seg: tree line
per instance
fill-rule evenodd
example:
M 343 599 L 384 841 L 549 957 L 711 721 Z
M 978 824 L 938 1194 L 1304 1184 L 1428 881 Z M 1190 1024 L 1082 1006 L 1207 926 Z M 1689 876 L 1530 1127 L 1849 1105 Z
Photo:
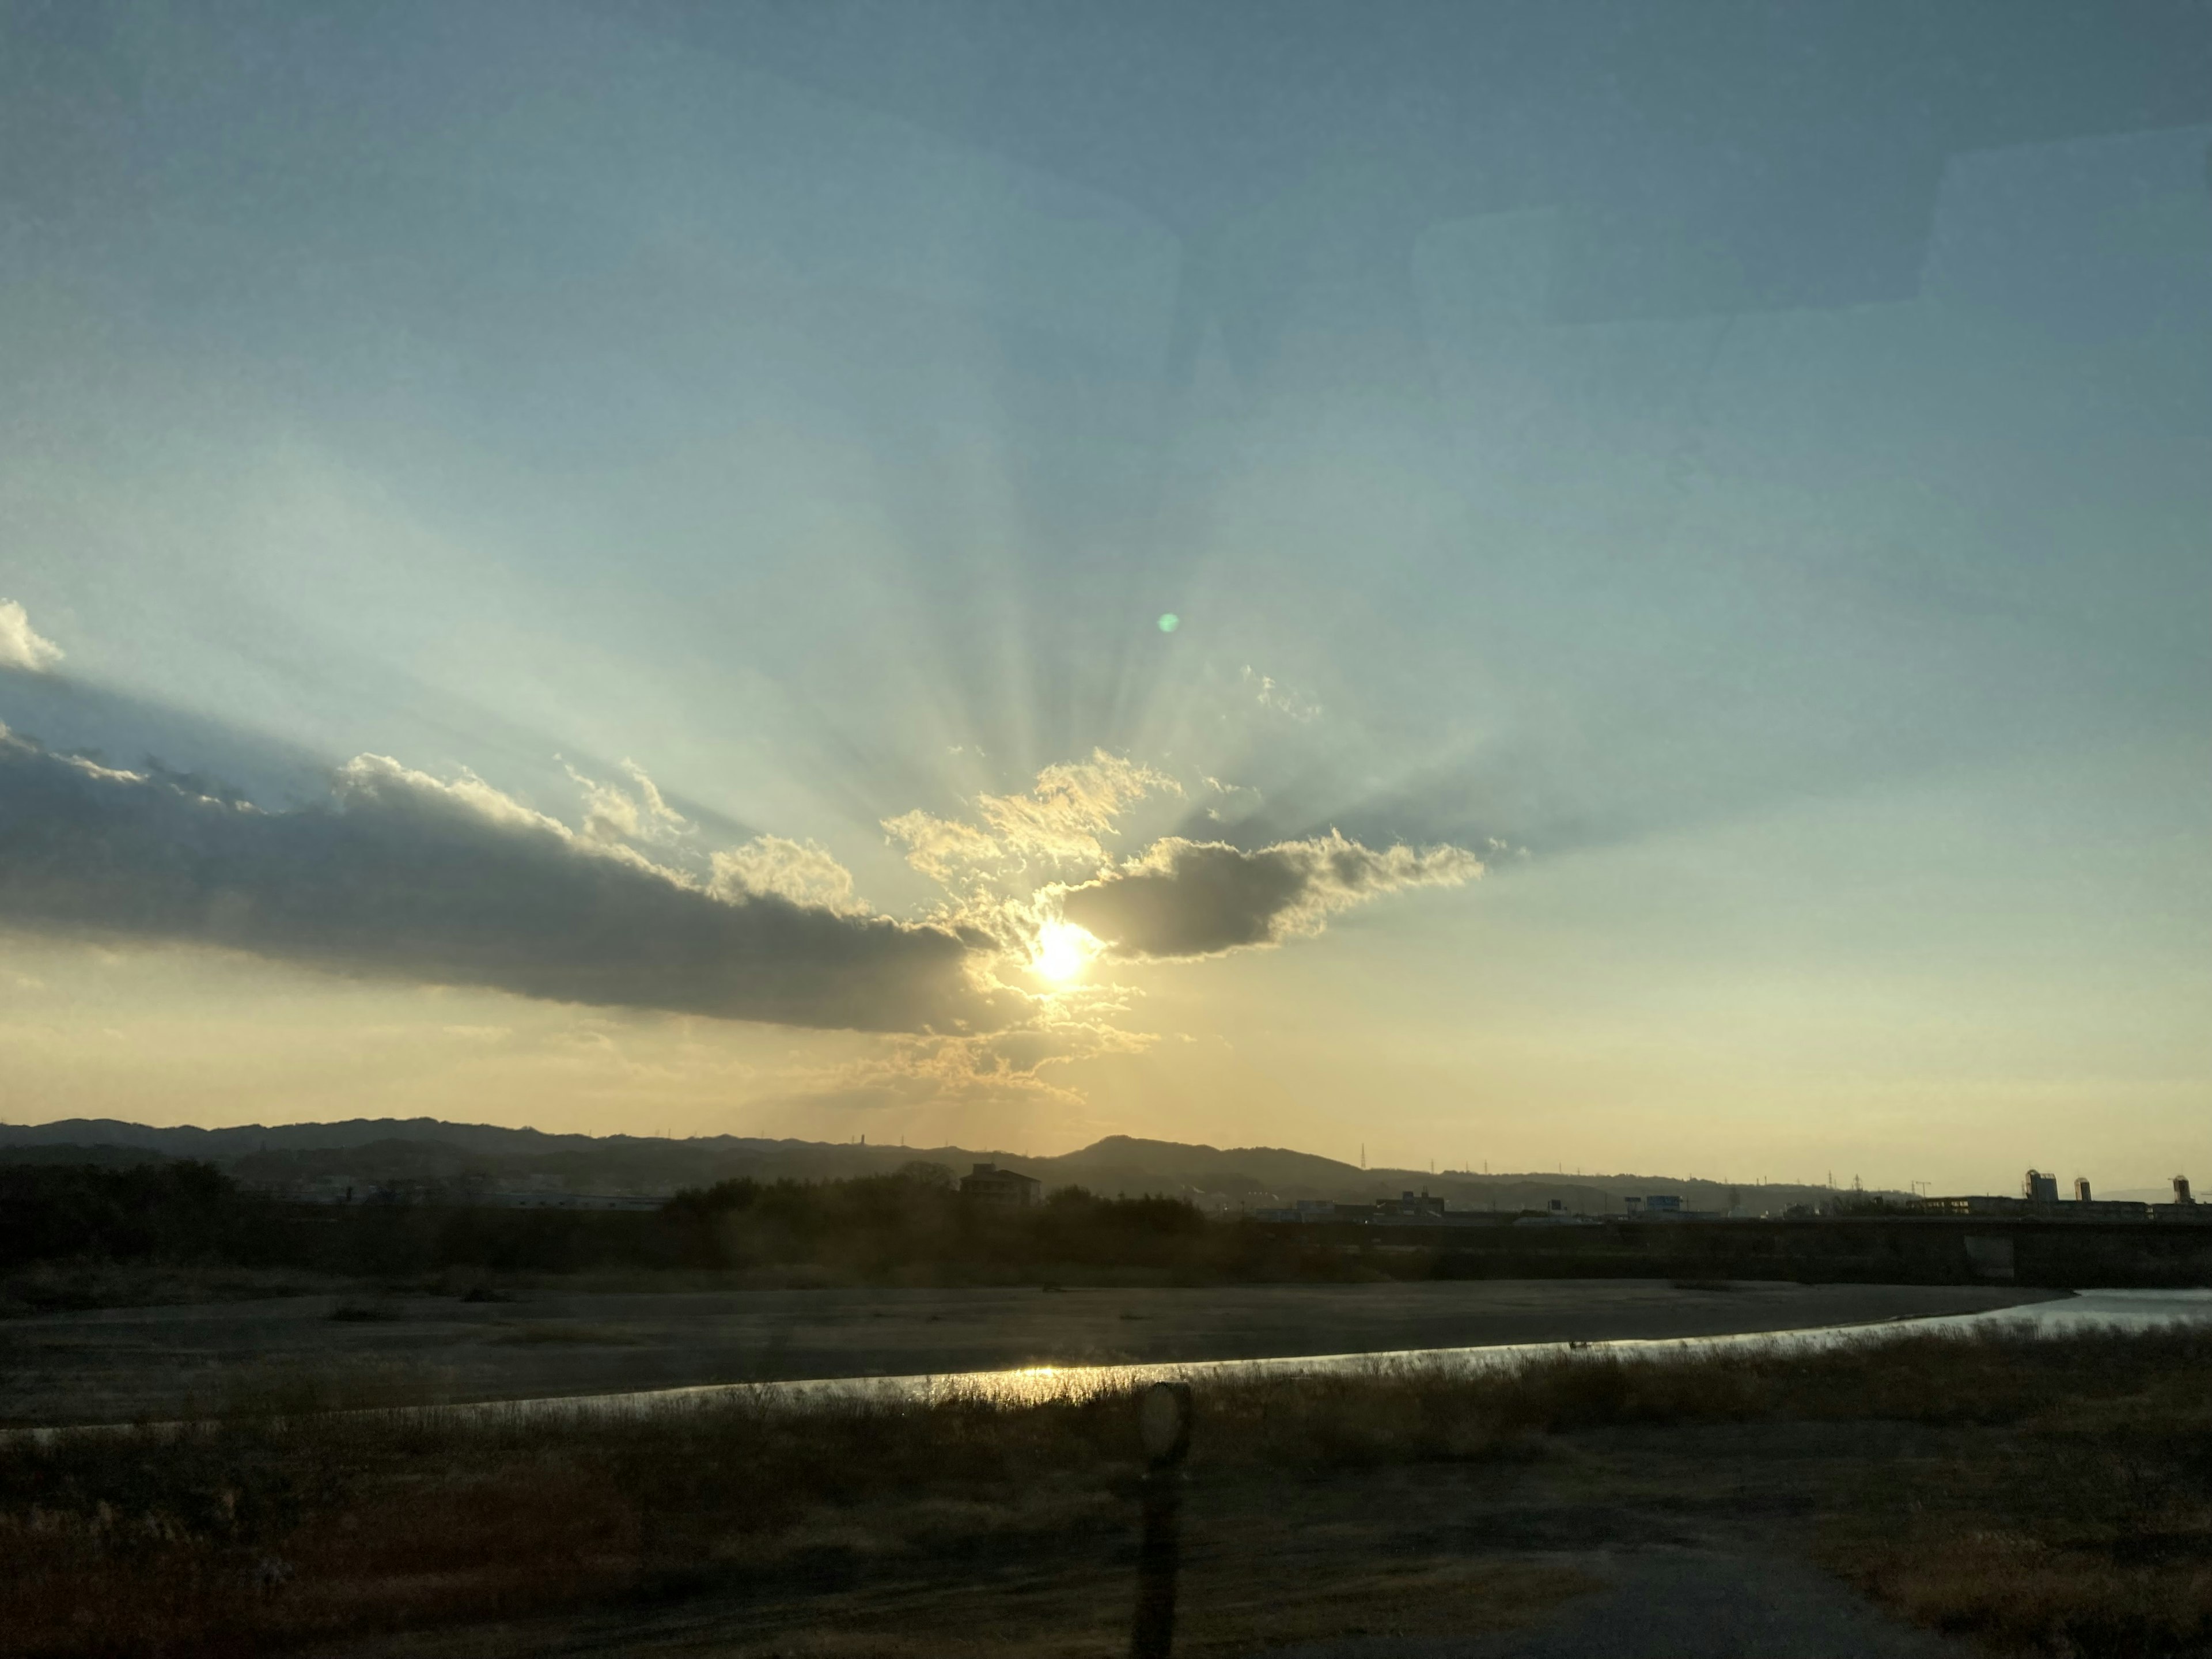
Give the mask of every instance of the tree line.
M 452 1202 L 333 1205 L 291 1202 L 251 1190 L 206 1163 L 175 1162 L 118 1169 L 85 1165 L 0 1165 L 0 1268 L 65 1261 L 280 1267 L 362 1276 L 404 1276 L 462 1267 L 538 1273 L 623 1268 L 717 1271 L 816 1266 L 860 1279 L 889 1280 L 943 1271 L 1031 1275 L 1088 1269 L 1139 1269 L 1162 1275 L 1265 1273 L 1287 1247 L 1259 1230 L 1209 1222 L 1190 1204 L 1173 1197 L 1109 1198 L 1070 1187 L 1031 1206 L 1006 1206 L 963 1194 L 938 1166 L 915 1165 L 892 1175 L 810 1182 L 735 1180 L 678 1192 L 653 1212 L 507 1208 Z

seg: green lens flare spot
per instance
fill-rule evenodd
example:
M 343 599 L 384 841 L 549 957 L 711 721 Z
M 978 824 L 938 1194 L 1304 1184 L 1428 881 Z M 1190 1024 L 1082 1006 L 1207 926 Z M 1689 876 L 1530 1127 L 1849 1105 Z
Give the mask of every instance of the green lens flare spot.
M 1158 619 L 1158 626 L 1162 634 L 1172 634 L 1180 627 L 1180 619 L 1176 614 L 1171 612 L 1164 614 Z

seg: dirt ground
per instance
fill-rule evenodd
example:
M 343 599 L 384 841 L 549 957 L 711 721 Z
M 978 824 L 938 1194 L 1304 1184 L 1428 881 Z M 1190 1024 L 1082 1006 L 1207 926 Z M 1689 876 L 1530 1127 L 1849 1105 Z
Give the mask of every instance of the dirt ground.
M 533 1290 L 507 1300 L 331 1294 L 45 1315 L 0 1322 L 0 1423 L 23 1425 L 163 1419 L 215 1408 L 307 1376 L 337 1385 L 360 1403 L 532 1398 L 727 1382 L 955 1372 L 1040 1364 L 1172 1362 L 1513 1343 L 1718 1335 L 1971 1312 L 2038 1299 L 2041 1293 L 1996 1288 L 1751 1283 L 1692 1288 L 1650 1280 L 1547 1280 L 1154 1289 L 810 1289 L 661 1293 Z
M 1937 1449 L 1936 1437 L 1903 1425 L 1796 1424 L 1605 1431 L 1551 1439 L 1514 1461 L 1266 1476 L 1193 1467 L 1186 1487 L 1176 1652 L 1192 1656 L 1280 1655 L 1285 1659 L 1922 1659 L 1975 1650 L 1904 1623 L 1861 1595 L 1822 1560 L 1825 1517 L 1875 1463 L 1911 1463 Z M 848 1515 L 822 1540 L 834 1574 L 791 1571 L 745 1593 L 471 1626 L 325 1647 L 321 1659 L 496 1659 L 539 1654 L 645 1659 L 909 1659 L 946 1652 L 985 1659 L 1098 1659 L 1127 1652 L 1137 1571 L 1133 1526 L 1054 1543 L 1011 1536 L 968 1559 L 908 1565 L 871 1538 L 866 1515 Z

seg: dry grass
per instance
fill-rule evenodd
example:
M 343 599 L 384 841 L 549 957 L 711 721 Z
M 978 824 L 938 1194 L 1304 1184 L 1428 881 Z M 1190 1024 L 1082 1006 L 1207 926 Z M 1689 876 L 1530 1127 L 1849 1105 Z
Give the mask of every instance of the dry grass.
M 2112 1376 L 2109 1389 L 2079 1392 L 2019 1420 L 1959 1434 L 1929 1459 L 1887 1469 L 1863 1483 L 1829 1529 L 1824 1553 L 1836 1567 L 1918 1624 L 1975 1636 L 1998 1650 L 2063 1655 L 2142 1655 L 2201 1652 L 2212 1644 L 2212 1375 L 2201 1352 L 2188 1362 Z
M 1101 1652 L 1124 1640 L 1138 1472 L 1126 1396 L 1026 1406 L 843 1404 L 794 1414 L 744 1400 L 600 1421 L 331 1414 L 332 1395 L 302 1385 L 251 1400 L 182 1435 L 131 1432 L 0 1445 L 0 1655 L 271 1653 L 346 1633 L 408 1631 L 414 1644 L 442 1627 L 708 1599 L 747 1607 L 746 1626 L 785 1651 L 898 1653 L 918 1629 L 993 1633 L 1007 1652 Z M 1870 1477 L 1846 1459 L 1825 1466 L 1820 1547 L 1830 1562 L 1906 1615 L 2011 1651 L 2081 1655 L 2177 1651 L 2212 1639 L 2212 1333 L 2069 1338 L 1929 1338 L 1808 1356 L 1739 1349 L 1650 1360 L 1576 1354 L 1474 1378 L 1377 1364 L 1362 1374 L 1209 1386 L 1202 1394 L 1191 1502 L 1217 1506 L 1200 1537 L 1237 1539 L 1236 1553 L 1193 1557 L 1187 1650 L 1215 1651 L 1360 1629 L 1361 1607 L 1420 1608 L 1443 1630 L 1524 1619 L 1585 1586 L 1571 1561 L 1477 1556 L 1392 1533 L 1418 1506 L 1378 1501 L 1382 1484 L 1416 1474 L 1504 1486 L 1556 1464 L 1588 1430 L 1662 1446 L 1686 1425 L 1734 1423 L 1915 1424 L 1927 1454 Z
M 76 1310 L 204 1304 L 331 1292 L 349 1282 L 303 1269 L 179 1266 L 160 1263 L 83 1261 L 34 1263 L 0 1273 L 0 1320 Z

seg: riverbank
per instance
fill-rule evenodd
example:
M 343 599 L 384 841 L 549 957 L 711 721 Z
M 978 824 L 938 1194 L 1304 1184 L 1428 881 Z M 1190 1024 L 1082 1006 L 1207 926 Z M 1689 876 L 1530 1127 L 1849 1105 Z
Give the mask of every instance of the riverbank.
M 280 1398 L 338 1405 L 419 1404 L 620 1392 L 721 1382 L 991 1370 L 1041 1364 L 1152 1364 L 1514 1344 L 1715 1336 L 1973 1313 L 2041 1300 L 2053 1293 L 1993 1287 L 1581 1279 L 1158 1288 L 974 1289 L 805 1288 L 665 1291 L 576 1290 L 559 1280 L 432 1297 L 347 1288 L 315 1294 L 45 1315 L 0 1323 L 0 1425 L 164 1420 Z
M 1556 1653 L 1623 1589 L 1680 1578 L 1765 1612 L 1764 1652 L 1936 1653 L 1944 1632 L 1993 1652 L 2104 1655 L 2189 1650 L 2212 1638 L 2212 1331 L 2200 1326 L 2134 1333 L 1925 1334 L 1807 1352 L 1759 1346 L 1639 1356 L 1569 1352 L 1480 1375 L 1382 1364 L 1364 1372 L 1203 1385 L 1186 1486 L 1182 1654 L 1239 1654 L 1361 1634 L 1455 1635 L 1478 1652 Z M 186 1436 L 109 1435 L 0 1449 L 0 1655 L 312 1653 L 339 1656 L 587 1653 L 1103 1655 L 1126 1650 L 1140 1471 L 1130 1395 L 1033 1404 L 844 1402 L 794 1415 L 743 1400 L 592 1420 L 236 1415 Z M 1697 1653 L 1631 1638 L 1620 1653 Z

